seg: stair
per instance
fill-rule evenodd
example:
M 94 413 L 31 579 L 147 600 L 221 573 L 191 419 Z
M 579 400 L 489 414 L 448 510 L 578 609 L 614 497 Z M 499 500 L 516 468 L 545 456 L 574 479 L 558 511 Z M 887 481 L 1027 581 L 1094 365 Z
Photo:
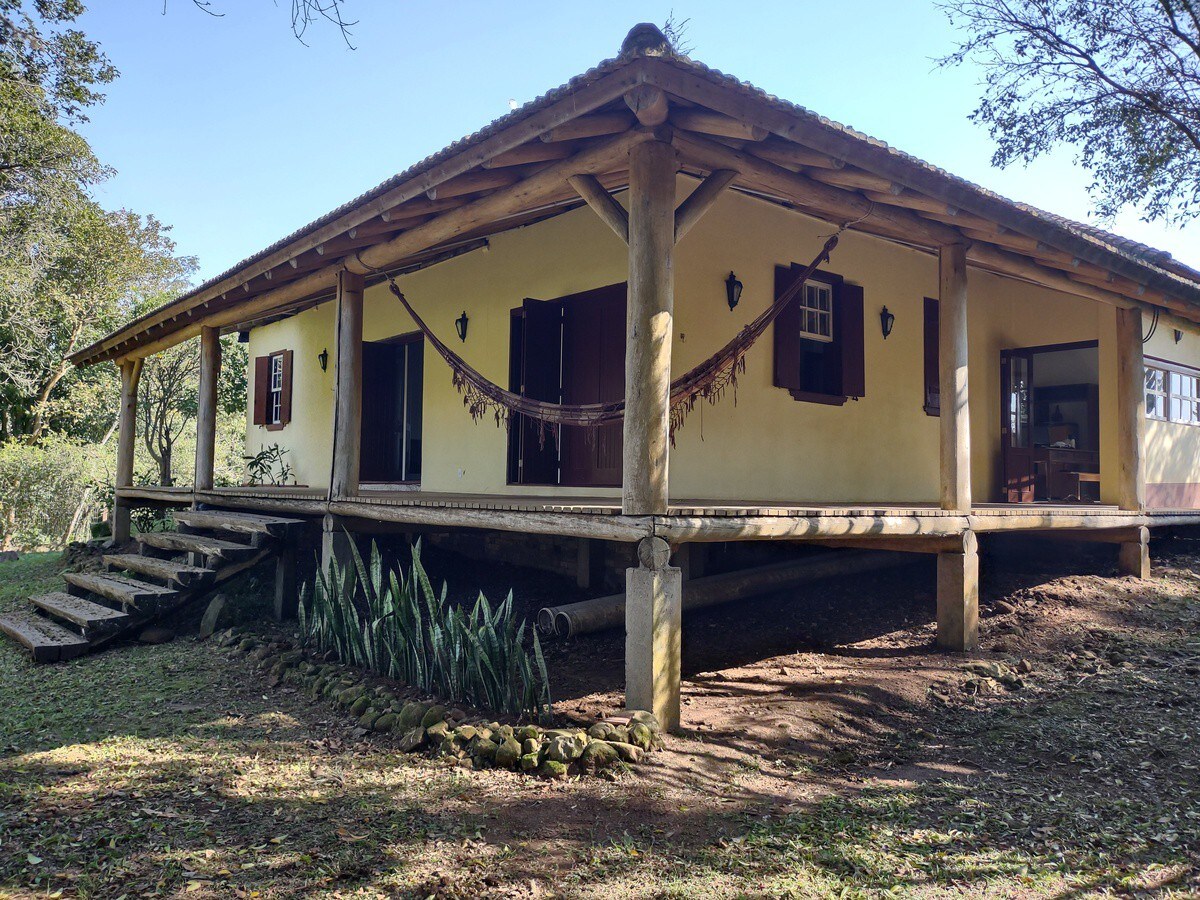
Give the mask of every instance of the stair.
M 34 663 L 67 661 L 98 648 L 174 612 L 276 553 L 284 560 L 290 555 L 280 553 L 305 525 L 303 520 L 219 510 L 174 512 L 174 518 L 187 532 L 156 532 L 137 535 L 141 553 L 115 553 L 103 556 L 107 573 L 63 572 L 68 591 L 48 593 L 30 598 L 31 609 L 0 615 L 0 631 L 28 650 Z

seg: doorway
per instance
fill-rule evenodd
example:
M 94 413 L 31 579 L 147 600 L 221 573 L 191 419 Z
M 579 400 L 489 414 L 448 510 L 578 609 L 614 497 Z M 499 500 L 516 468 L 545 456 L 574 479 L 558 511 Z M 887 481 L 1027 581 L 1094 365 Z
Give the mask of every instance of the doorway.
M 528 299 L 511 315 L 510 378 L 512 390 L 534 399 L 573 405 L 615 401 L 623 398 L 626 324 L 626 284 L 621 283 L 549 301 Z M 622 465 L 623 427 L 621 423 L 594 428 L 546 425 L 518 415 L 509 430 L 508 464 L 509 483 L 593 487 L 620 486 Z
M 422 461 L 423 338 L 417 333 L 375 342 L 363 342 L 363 374 L 361 430 L 360 480 L 364 482 L 391 483 L 420 483 Z
M 1001 499 L 1010 503 L 1053 502 L 1099 502 L 1099 354 L 1097 341 L 1009 349 L 1001 352 Z

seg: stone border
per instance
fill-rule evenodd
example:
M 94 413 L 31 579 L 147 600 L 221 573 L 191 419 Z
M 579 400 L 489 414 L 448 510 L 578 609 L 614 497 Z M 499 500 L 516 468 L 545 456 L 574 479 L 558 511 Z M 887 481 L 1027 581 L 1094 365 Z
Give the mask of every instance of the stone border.
M 260 670 L 269 672 L 272 687 L 287 682 L 316 700 L 327 699 L 356 719 L 363 732 L 399 735 L 398 748 L 404 753 L 423 753 L 455 765 L 477 769 L 498 768 L 559 780 L 581 772 L 610 776 L 620 765 L 637 765 L 662 744 L 661 726 L 653 714 L 643 711 L 627 711 L 586 728 L 544 728 L 536 724 L 514 725 L 491 722 L 456 707 L 405 698 L 372 682 L 380 677 L 334 662 L 320 661 L 288 640 L 267 640 L 236 627 L 215 635 L 217 646 L 251 658 Z

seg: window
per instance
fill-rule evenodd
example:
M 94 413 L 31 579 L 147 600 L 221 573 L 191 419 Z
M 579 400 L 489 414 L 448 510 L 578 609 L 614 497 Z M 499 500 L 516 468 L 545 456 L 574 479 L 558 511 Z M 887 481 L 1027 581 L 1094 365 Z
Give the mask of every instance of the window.
M 795 400 L 841 406 L 850 398 L 865 396 L 864 332 L 863 327 L 864 296 L 862 287 L 845 282 L 841 275 L 817 271 L 807 280 L 794 300 L 783 309 L 774 322 L 774 384 L 789 391 Z M 775 297 L 781 296 L 804 270 L 804 266 L 776 266 Z
M 283 357 L 282 352 L 271 356 L 269 399 L 269 407 L 267 424 L 277 425 L 281 424 L 283 381 Z
M 292 350 L 284 350 L 254 358 L 253 405 L 252 424 L 263 426 L 268 430 L 280 430 L 288 424 L 291 418 L 292 396 Z
M 833 322 L 833 291 L 831 285 L 810 280 L 806 282 L 800 295 L 794 302 L 800 304 L 800 333 L 803 338 L 830 343 L 834 340 Z
M 1188 425 L 1200 425 L 1200 375 L 1158 365 L 1147 365 L 1145 371 L 1146 413 L 1148 418 Z

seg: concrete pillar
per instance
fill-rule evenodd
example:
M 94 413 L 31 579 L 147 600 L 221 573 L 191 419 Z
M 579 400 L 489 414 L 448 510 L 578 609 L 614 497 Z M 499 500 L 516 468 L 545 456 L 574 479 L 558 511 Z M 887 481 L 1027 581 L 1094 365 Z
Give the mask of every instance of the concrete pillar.
M 977 540 L 973 532 L 967 531 L 964 536 L 962 551 L 937 553 L 937 645 L 946 649 L 960 652 L 978 648 L 978 627 L 979 573 Z
M 332 500 L 350 498 L 358 495 L 361 448 L 363 297 L 363 277 L 344 270 L 339 273 L 337 285 L 337 303 L 335 387 L 335 410 L 333 442 L 333 465 L 330 491 Z
M 651 711 L 666 730 L 677 730 L 680 722 L 681 634 L 682 580 L 680 569 L 669 566 L 670 547 L 662 538 L 643 538 L 638 546 L 639 565 L 626 571 L 626 620 L 626 704 L 628 708 Z
M 962 244 L 952 244 L 940 247 L 939 265 L 940 457 L 940 502 L 943 509 L 967 512 L 971 509 L 970 419 L 968 397 L 968 335 L 966 247 Z
M 324 515 L 322 522 L 322 532 L 320 562 L 321 571 L 328 573 L 332 564 L 336 561 L 339 566 L 344 570 L 354 565 L 351 550 L 351 538 L 337 518 L 331 515 Z
M 118 445 L 115 478 L 115 488 L 120 488 L 132 486 L 136 432 L 137 390 L 143 363 L 143 359 L 124 360 L 120 365 L 121 386 L 118 425 Z M 129 541 L 131 534 L 130 505 L 116 497 L 112 521 L 112 538 L 116 544 L 123 544 Z
M 1137 540 L 1119 544 L 1118 553 L 1118 567 L 1121 574 L 1133 576 L 1140 579 L 1146 579 L 1150 577 L 1151 573 L 1149 551 L 1149 529 L 1144 526 L 1138 529 Z
M 201 330 L 200 343 L 201 349 L 198 400 L 196 423 L 196 437 L 194 489 L 198 491 L 212 490 L 214 483 L 215 442 L 217 390 L 221 361 L 221 348 L 219 330 L 205 325 Z

